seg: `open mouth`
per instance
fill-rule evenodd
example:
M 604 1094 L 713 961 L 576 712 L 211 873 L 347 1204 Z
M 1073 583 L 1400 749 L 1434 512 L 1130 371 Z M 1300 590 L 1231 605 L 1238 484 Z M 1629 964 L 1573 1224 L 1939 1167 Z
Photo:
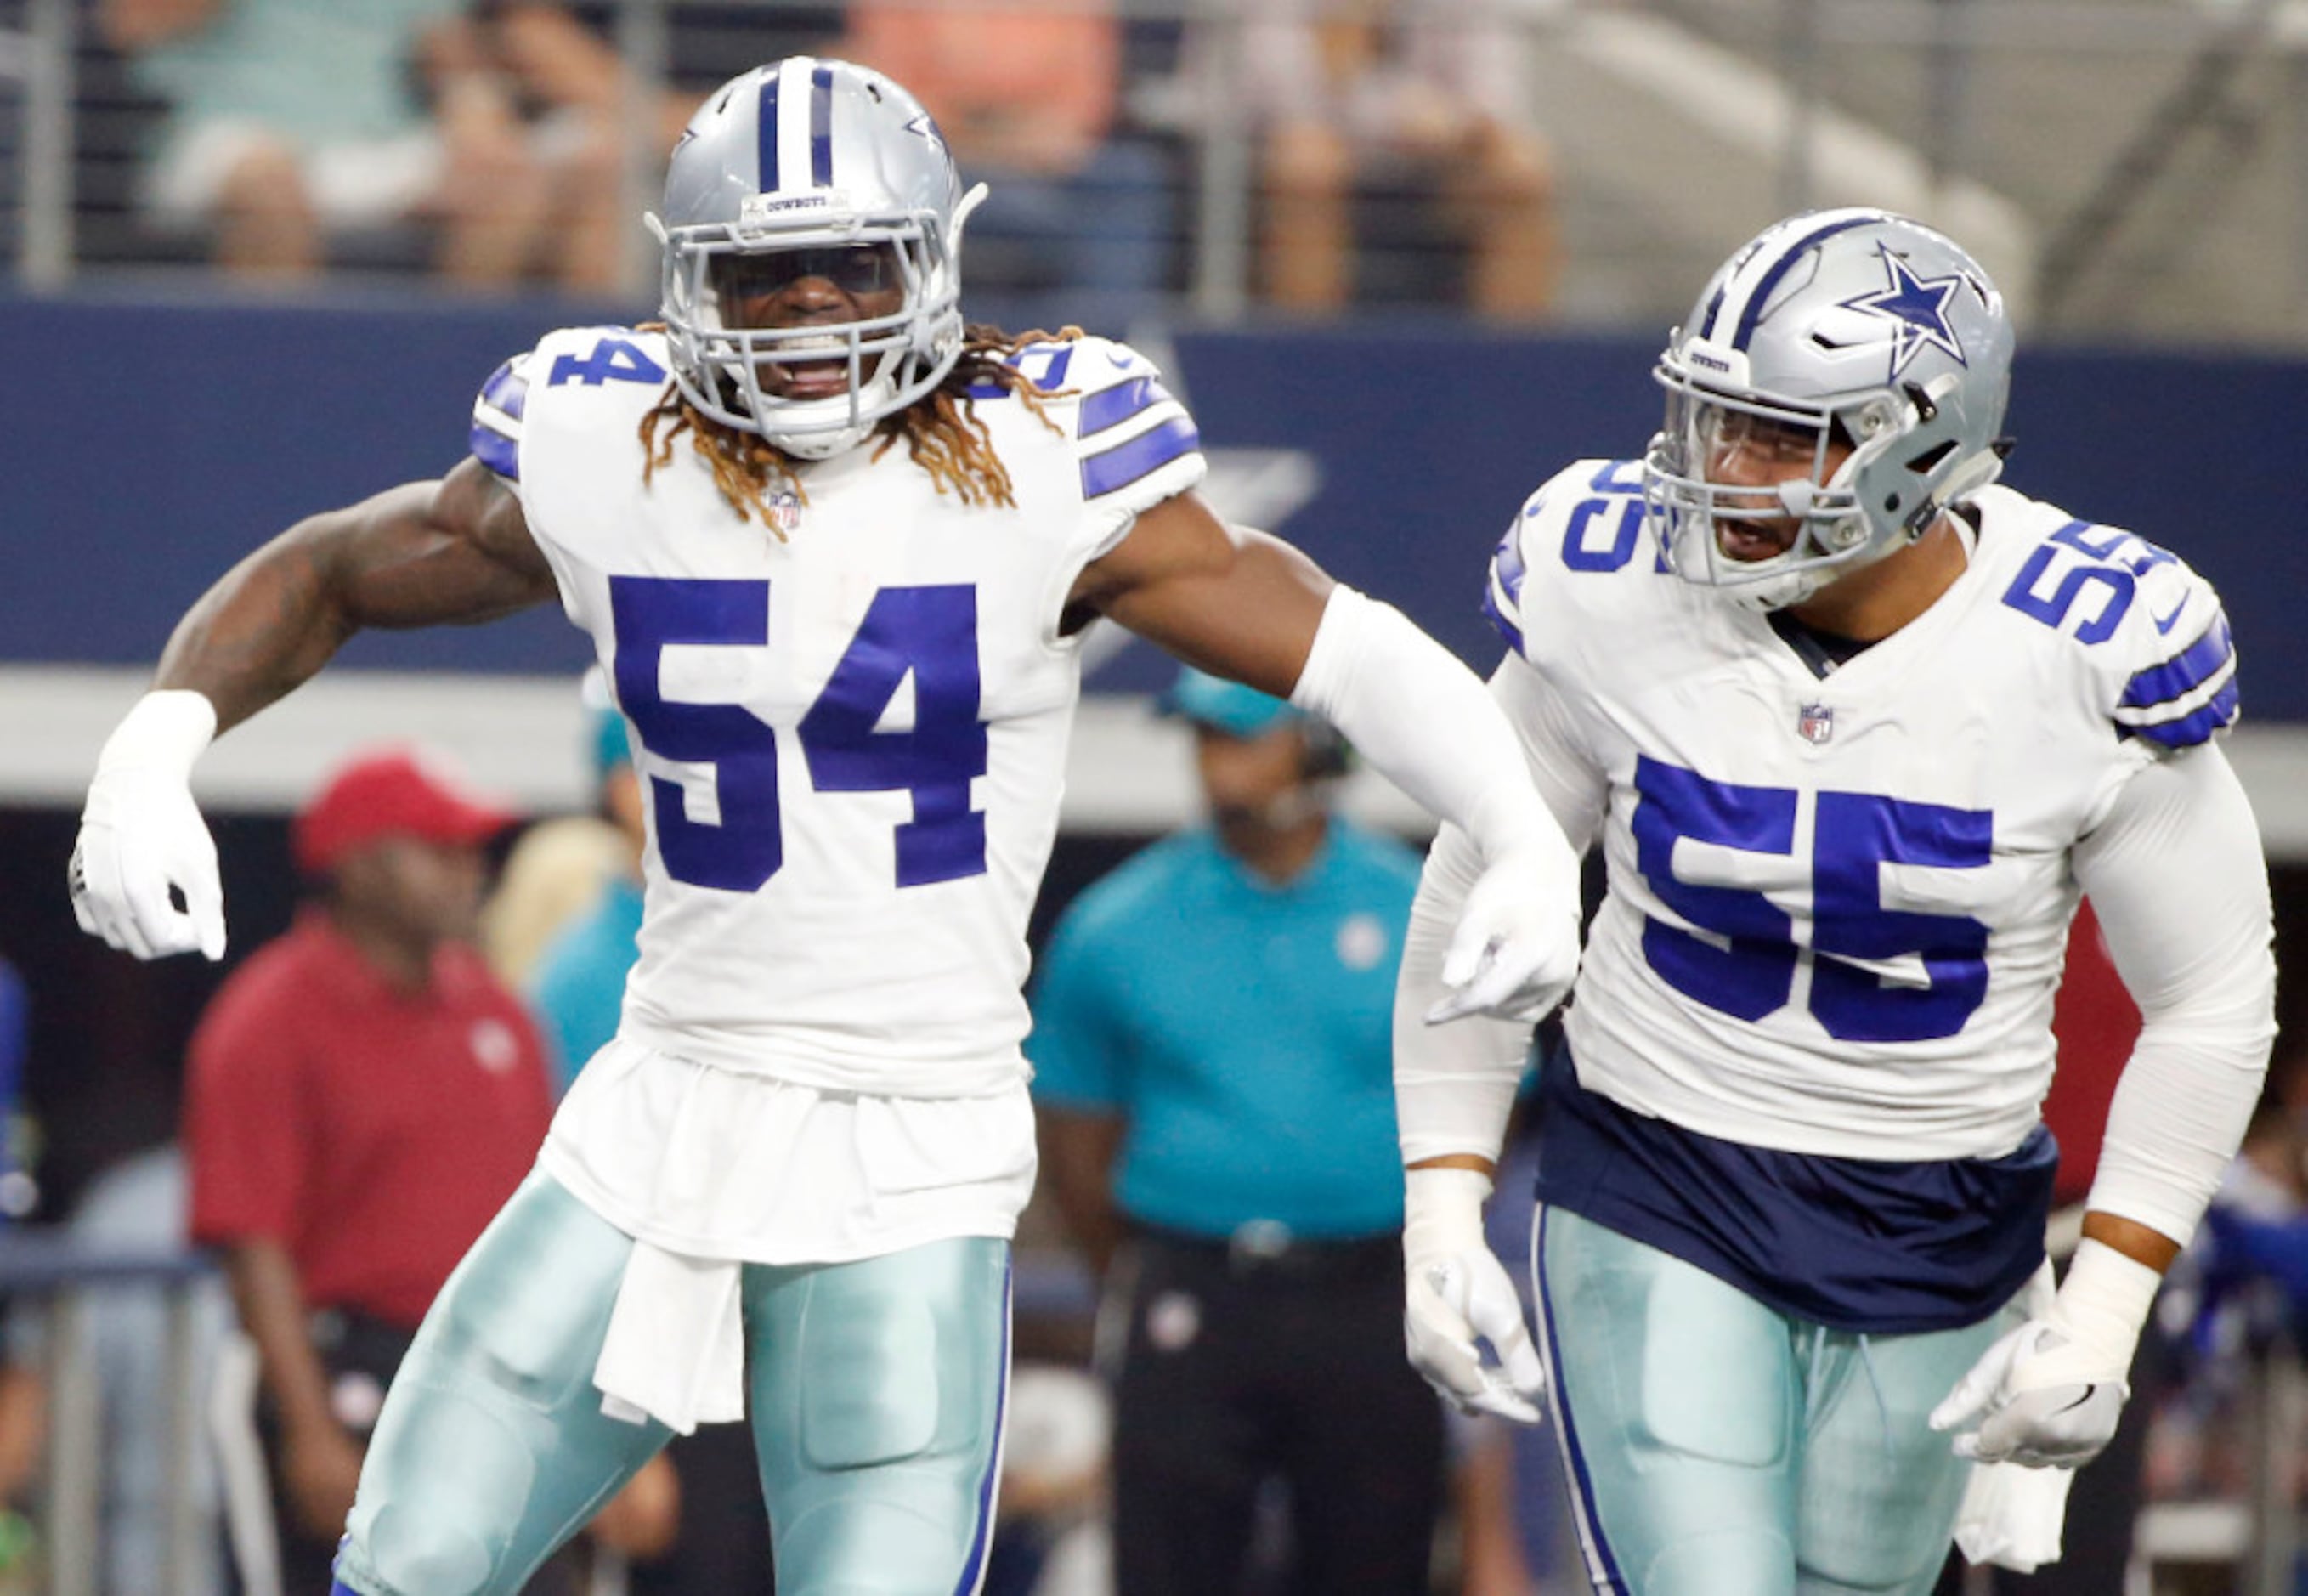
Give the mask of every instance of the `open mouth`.
M 848 392 L 848 345 L 847 340 L 828 338 L 789 341 L 781 346 L 779 358 L 763 362 L 759 370 L 766 386 L 783 397 L 797 399 L 826 398 Z
M 1791 521 L 1756 522 L 1718 521 L 1715 529 L 1718 548 L 1726 557 L 1742 563 L 1754 563 L 1786 553 L 1796 542 L 1797 528 Z

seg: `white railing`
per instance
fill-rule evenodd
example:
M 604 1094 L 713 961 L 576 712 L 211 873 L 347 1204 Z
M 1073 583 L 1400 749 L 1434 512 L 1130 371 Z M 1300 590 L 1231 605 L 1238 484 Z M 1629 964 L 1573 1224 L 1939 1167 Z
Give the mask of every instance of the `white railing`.
M 164 1569 L 159 1596 L 190 1596 L 194 1571 L 204 1567 L 202 1538 L 210 1531 L 195 1500 L 195 1454 L 203 1443 L 202 1411 L 207 1384 L 195 1328 L 194 1292 L 211 1272 L 204 1260 L 180 1252 L 99 1250 L 56 1238 L 14 1231 L 0 1234 L 0 1292 L 17 1312 L 32 1307 L 45 1320 L 44 1377 L 47 1413 L 47 1467 L 39 1515 L 39 1545 L 48 1596 L 95 1596 L 100 1588 L 107 1404 L 95 1348 L 96 1316 L 125 1292 L 159 1291 L 166 1303 L 163 1388 Z

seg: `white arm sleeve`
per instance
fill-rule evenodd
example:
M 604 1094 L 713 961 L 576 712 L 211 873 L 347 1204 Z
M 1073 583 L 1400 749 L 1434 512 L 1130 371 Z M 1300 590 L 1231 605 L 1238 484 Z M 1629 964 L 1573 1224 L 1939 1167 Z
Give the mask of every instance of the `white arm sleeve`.
M 2146 1225 L 2178 1243 L 2187 1242 L 2236 1150 L 2261 1086 L 2275 1028 L 2271 902 L 2257 824 L 2241 785 L 2218 746 L 2209 745 L 2163 759 L 2130 781 L 2106 821 L 2076 847 L 2075 871 L 2097 915 L 2116 969 L 2143 1014 L 2143 1028 L 2114 1094 L 2088 1207 Z
M 1489 864 L 1518 846 L 1561 846 L 1560 834 L 1533 789 L 1517 751 L 1516 734 L 1498 704 L 1464 664 L 1397 610 L 1339 583 L 1332 590 L 1290 702 L 1334 723 L 1363 758 L 1437 817 L 1466 830 Z
M 1392 1028 L 1399 1142 L 1406 1165 L 1451 1153 L 1472 1153 L 1495 1161 L 1525 1061 L 1531 1027 L 1475 1014 L 1442 1026 L 1427 1024 L 1423 1016 L 1449 993 L 1440 972 L 1465 899 L 1480 871 L 1477 850 L 1463 831 L 1446 824 L 1430 850 L 1411 913 L 1399 973 Z M 1554 695 L 1524 660 L 1508 655 L 1492 677 L 1489 689 L 1516 730 L 1531 778 L 1575 849 L 1584 850 L 1598 827 L 1607 792 L 1605 778 L 1577 751 Z

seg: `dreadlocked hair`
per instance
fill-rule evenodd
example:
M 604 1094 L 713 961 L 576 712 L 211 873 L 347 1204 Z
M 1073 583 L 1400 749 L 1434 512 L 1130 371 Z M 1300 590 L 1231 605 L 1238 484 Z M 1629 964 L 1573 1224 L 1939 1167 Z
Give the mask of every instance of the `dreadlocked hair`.
M 967 390 L 989 385 L 1015 395 L 1054 434 L 1062 430 L 1046 410 L 1047 401 L 1072 393 L 1070 389 L 1043 389 L 1011 361 L 1029 344 L 1078 341 L 1083 334 L 1078 326 L 1010 334 L 990 325 L 972 324 L 965 328 L 963 349 L 952 369 L 930 394 L 876 423 L 876 461 L 900 439 L 941 492 L 952 491 L 964 505 L 1015 507 L 1013 484 Z M 731 428 L 705 417 L 669 381 L 656 405 L 642 418 L 638 434 L 645 453 L 643 483 L 673 461 L 676 441 L 687 431 L 694 452 L 710 467 L 719 491 L 742 520 L 757 519 L 782 542 L 787 537 L 768 508 L 771 493 L 791 494 L 803 505 L 809 502 L 794 457 L 756 433 Z M 658 330 L 663 324 L 644 324 L 642 330 Z

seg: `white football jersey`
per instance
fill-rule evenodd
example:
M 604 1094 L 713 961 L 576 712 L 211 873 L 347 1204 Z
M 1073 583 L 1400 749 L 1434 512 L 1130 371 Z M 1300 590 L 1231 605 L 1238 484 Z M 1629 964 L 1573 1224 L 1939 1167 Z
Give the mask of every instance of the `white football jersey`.
M 1494 559 L 1486 608 L 1509 643 L 1553 689 L 1545 722 L 1522 727 L 1540 781 L 1576 843 L 1602 835 L 1610 882 L 1564 1025 L 1582 1083 L 1638 1111 L 1745 1144 L 1830 1156 L 1906 1160 L 2001 1156 L 2031 1131 L 2054 1063 L 2050 1014 L 2078 892 L 2069 856 L 2131 776 L 2164 752 L 2200 743 L 2233 721 L 2238 703 L 2229 630 L 2211 587 L 2166 551 L 1998 486 L 1972 500 L 1980 528 L 1967 571 L 1925 614 L 1839 667 L 1782 636 L 1768 618 L 1669 573 L 1645 527 L 1640 462 L 1584 461 L 1561 472 L 1529 500 Z
M 776 529 L 738 517 L 684 435 L 646 486 L 639 425 L 667 389 L 663 337 L 622 327 L 557 331 L 491 379 L 475 409 L 474 453 L 515 487 L 573 622 L 590 633 L 628 727 L 649 808 L 645 916 L 620 1034 L 677 1057 L 827 1090 L 927 1098 L 985 1095 L 1023 1079 L 1025 925 L 1055 835 L 1079 670 L 1077 648 L 1057 630 L 1065 598 L 1082 566 L 1118 543 L 1141 511 L 1197 483 L 1206 470 L 1193 423 L 1141 357 L 1097 338 L 1031 346 L 1012 360 L 1055 397 L 1040 414 L 991 384 L 973 401 L 1012 481 L 1016 507 L 967 506 L 909 459 L 905 444 L 867 444 L 801 469 L 802 497 L 779 496 Z

